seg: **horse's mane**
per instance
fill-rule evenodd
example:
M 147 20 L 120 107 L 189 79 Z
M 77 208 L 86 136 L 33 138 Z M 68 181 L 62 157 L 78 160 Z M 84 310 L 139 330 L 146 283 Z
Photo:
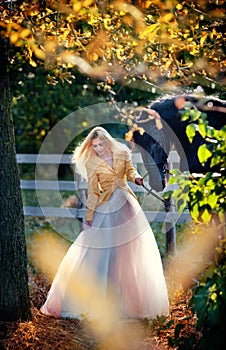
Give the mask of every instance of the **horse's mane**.
M 188 93 L 174 94 L 170 94 L 169 93 L 159 96 L 152 100 L 148 101 L 148 106 L 150 107 L 152 104 L 165 101 L 165 100 L 169 100 L 174 99 L 178 97 L 184 97 L 186 101 L 194 102 L 201 101 L 211 101 L 209 100 L 216 102 L 220 104 L 226 104 L 226 100 L 221 99 L 219 96 L 199 94 L 193 93 Z
M 155 110 L 155 106 L 162 103 L 167 102 L 173 101 L 178 98 L 184 98 L 185 100 L 185 106 L 192 108 L 197 108 L 199 111 L 204 112 L 210 112 L 217 113 L 219 118 L 220 116 L 224 118 L 226 115 L 226 100 L 221 99 L 219 96 L 199 94 L 196 94 L 192 93 L 188 94 L 184 93 L 185 94 L 168 94 L 162 95 L 158 97 L 151 101 L 150 102 L 147 107 L 150 109 L 154 108 Z
M 156 103 L 163 102 L 163 101 L 173 99 L 179 96 L 180 95 L 169 94 L 165 94 L 163 95 L 162 95 L 150 100 L 149 99 L 147 104 L 148 108 L 151 108 L 151 104 L 152 105 Z M 182 97 L 182 94 L 181 95 Z

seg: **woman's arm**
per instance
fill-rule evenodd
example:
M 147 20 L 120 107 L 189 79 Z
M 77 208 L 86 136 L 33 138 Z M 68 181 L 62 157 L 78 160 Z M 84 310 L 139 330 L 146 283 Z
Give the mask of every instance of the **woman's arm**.
M 86 222 L 90 227 L 92 220 L 100 195 L 100 192 L 97 174 L 92 167 L 87 166 L 86 168 L 87 172 L 88 182 L 88 191 L 86 203 L 87 210 L 86 211 Z
M 143 180 L 139 173 L 138 173 L 136 169 L 133 165 L 132 160 L 130 154 L 127 153 L 126 160 L 126 166 L 125 173 L 127 177 L 131 182 L 135 182 L 138 185 L 143 185 Z

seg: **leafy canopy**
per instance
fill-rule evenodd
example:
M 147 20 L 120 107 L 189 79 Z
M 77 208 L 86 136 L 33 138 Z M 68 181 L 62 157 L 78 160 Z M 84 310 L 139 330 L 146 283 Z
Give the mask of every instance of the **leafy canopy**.
M 82 73 L 99 80 L 107 81 L 106 88 L 112 85 L 115 80 L 124 83 L 139 83 L 143 89 L 150 89 L 154 91 L 159 88 L 169 91 L 197 84 L 204 86 L 210 89 L 223 92 L 225 81 L 223 74 L 226 63 L 225 54 L 224 32 L 225 10 L 223 0 L 213 1 L 202 0 L 198 2 L 190 1 L 161 0 L 145 1 L 111 1 L 77 0 L 63 1 L 48 0 L 50 1 L 15 1 L 7 2 L 8 6 L 2 4 L 0 24 L 1 35 L 7 37 L 14 48 L 22 50 L 23 54 L 35 68 L 38 64 L 44 64 L 46 68 L 52 69 L 58 79 L 71 81 L 72 77 L 67 69 L 76 66 Z M 15 63 L 15 55 L 11 57 L 11 62 Z M 54 77 L 48 77 L 54 82 Z

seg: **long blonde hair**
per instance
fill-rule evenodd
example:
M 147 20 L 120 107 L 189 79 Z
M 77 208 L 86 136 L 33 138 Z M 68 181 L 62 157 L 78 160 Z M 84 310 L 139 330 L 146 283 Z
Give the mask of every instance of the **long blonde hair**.
M 91 155 L 95 152 L 92 147 L 92 141 L 97 138 L 107 143 L 111 151 L 113 152 L 125 150 L 129 153 L 131 153 L 130 149 L 124 144 L 116 140 L 102 127 L 94 127 L 91 131 L 86 137 L 80 145 L 76 147 L 73 153 L 72 160 L 76 165 L 76 170 L 83 178 L 87 179 L 86 167 L 85 166 L 86 163 L 89 159 Z

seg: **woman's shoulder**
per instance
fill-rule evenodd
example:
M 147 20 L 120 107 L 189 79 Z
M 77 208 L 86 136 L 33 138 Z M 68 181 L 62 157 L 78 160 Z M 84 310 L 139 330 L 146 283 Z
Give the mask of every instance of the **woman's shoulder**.
M 96 168 L 98 163 L 100 162 L 100 160 L 96 155 L 92 154 L 87 160 L 85 163 L 85 167 L 88 169 L 92 168 Z
M 130 150 L 124 147 L 122 149 L 118 150 L 117 149 L 114 153 L 114 157 L 118 158 L 119 157 L 120 157 L 124 159 L 128 159 L 129 158 L 131 154 Z

